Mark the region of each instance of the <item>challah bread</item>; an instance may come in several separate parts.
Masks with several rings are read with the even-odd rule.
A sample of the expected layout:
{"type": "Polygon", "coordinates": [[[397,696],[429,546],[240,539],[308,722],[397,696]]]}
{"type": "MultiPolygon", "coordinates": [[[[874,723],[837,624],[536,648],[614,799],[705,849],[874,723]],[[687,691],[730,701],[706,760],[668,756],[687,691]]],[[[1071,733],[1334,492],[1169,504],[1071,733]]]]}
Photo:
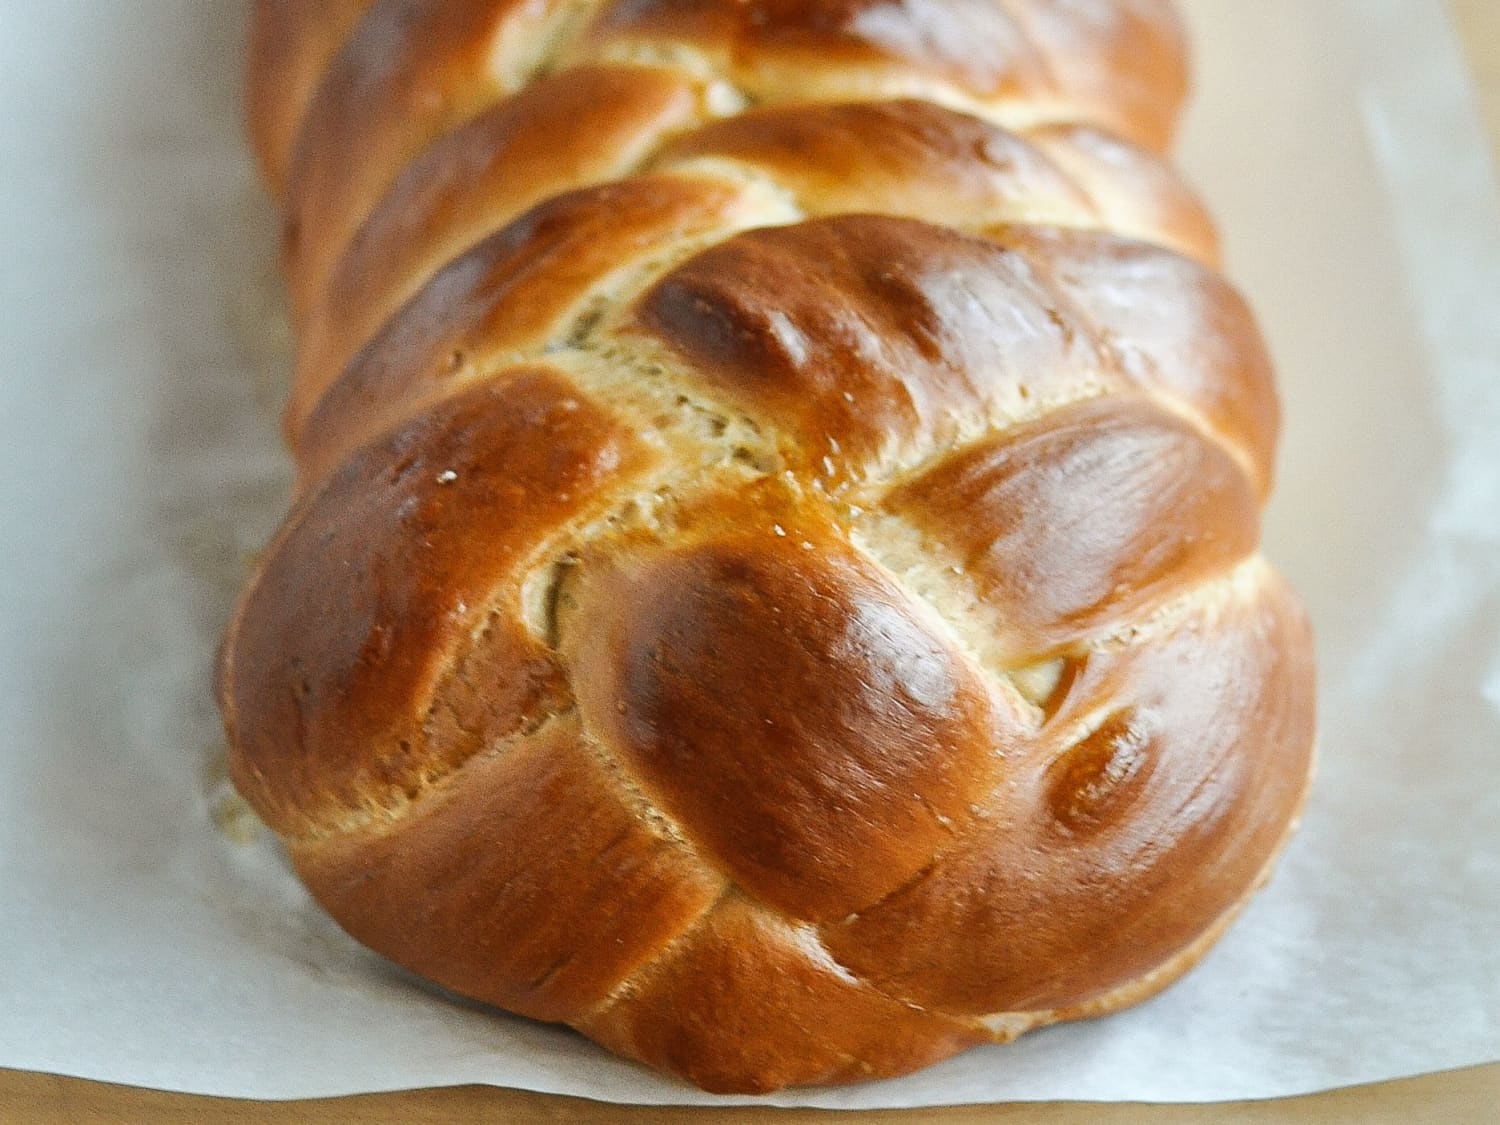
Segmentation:
{"type": "Polygon", "coordinates": [[[1266,876],[1304,798],[1314,735],[1310,634],[1293,594],[1256,551],[1278,427],[1272,372],[1245,304],[1215,271],[1215,236],[1200,207],[1161,159],[1185,88],[1181,31],[1165,0],[258,0],[250,71],[256,147],[288,213],[287,267],[300,355],[286,423],[299,470],[295,506],[244,594],[221,651],[219,687],[236,785],[282,838],[311,893],[361,942],[444,987],[537,1019],[566,1022],[613,1050],[718,1092],[899,1075],[982,1041],[1139,1002],[1190,968],[1266,876]]]}

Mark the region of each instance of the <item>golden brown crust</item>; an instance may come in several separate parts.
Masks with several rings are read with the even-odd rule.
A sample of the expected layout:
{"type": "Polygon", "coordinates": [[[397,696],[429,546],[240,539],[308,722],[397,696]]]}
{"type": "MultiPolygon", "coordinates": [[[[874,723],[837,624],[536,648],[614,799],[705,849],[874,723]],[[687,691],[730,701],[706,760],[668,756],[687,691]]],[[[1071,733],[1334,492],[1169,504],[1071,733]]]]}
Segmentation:
{"type": "Polygon", "coordinates": [[[649,462],[651,456],[619,423],[563,379],[542,367],[517,370],[434,405],[354,454],[326,484],[300,505],[272,547],[243,606],[227,645],[225,689],[236,782],[273,826],[284,831],[331,830],[352,814],[391,807],[419,791],[431,777],[547,715],[565,689],[552,654],[519,620],[522,571],[553,525],[582,512],[649,462]],[[461,713],[441,722],[462,699],[461,713]]]}
{"type": "Polygon", "coordinates": [[[1279,426],[1279,406],[1269,357],[1247,304],[1222,276],[1190,260],[1135,240],[1122,240],[1099,232],[1035,228],[995,231],[998,238],[1044,266],[1049,282],[1086,317],[1110,353],[1111,361],[1128,379],[1176,406],[1189,408],[1246,461],[1264,498],[1270,491],[1279,426]]]}
{"type": "Polygon", "coordinates": [[[329,63],[373,0],[254,0],[247,71],[247,117],[254,149],[267,183],[278,195],[284,190],[287,170],[304,114],[329,63]]]}
{"type": "Polygon", "coordinates": [[[557,341],[569,320],[598,285],[639,258],[658,253],[663,242],[691,237],[732,223],[743,208],[743,193],[731,184],[702,178],[653,176],[634,178],[555,196],[451,262],[379,331],[375,339],[342,371],[304,367],[289,404],[288,426],[298,447],[305,476],[314,480],[358,439],[371,434],[423,395],[468,377],[490,373],[508,357],[529,355],[557,341]],[[321,382],[328,374],[337,378],[330,387],[321,382]]]}
{"type": "Polygon", "coordinates": [[[676,947],[670,957],[615,1003],[579,1022],[583,1031],[617,1052],[682,1077],[712,1092],[764,1093],[789,1085],[848,1082],[905,1073],[925,1066],[985,1038],[979,1028],[892,1000],[839,967],[818,944],[815,935],[739,898],[730,897],[676,947]]]}
{"type": "Polygon", "coordinates": [[[755,100],[842,100],[884,87],[909,94],[965,97],[1031,115],[1093,120],[1158,149],[1166,146],[1186,85],[1185,53],[1176,12],[1163,0],[1113,0],[1109,3],[1082,5],[1064,0],[748,0],[728,5],[712,0],[612,0],[583,46],[589,54],[638,54],[687,48],[706,57],[755,100]]]}
{"type": "Polygon", "coordinates": [[[571,669],[583,719],[661,808],[754,899],[797,919],[841,918],[884,897],[912,877],[973,818],[972,810],[999,782],[1000,758],[1024,730],[1018,707],[998,697],[890,578],[817,517],[752,494],[699,512],[666,550],[654,545],[637,558],[627,546],[600,543],[582,558],[560,652],[571,669]]]}
{"type": "Polygon", "coordinates": [[[299,323],[347,242],[404,165],[440,135],[494,101],[520,88],[545,61],[548,45],[577,5],[569,0],[376,0],[330,63],[305,114],[289,170],[287,189],[287,268],[294,316],[299,323]]]}
{"type": "Polygon", "coordinates": [[[693,121],[698,104],[693,86],[668,72],[655,68],[583,66],[540,80],[446,135],[406,167],[356,233],[307,317],[300,352],[297,386],[326,386],[374,331],[443,264],[534,205],[584,185],[613,180],[628,172],[665,133],[693,121]],[[564,133],[571,138],[566,146],[557,142],[564,133]]]}
{"type": "Polygon", "coordinates": [[[1133,614],[1225,572],[1254,549],[1259,531],[1258,498],[1239,465],[1218,445],[1189,424],[1146,400],[1110,397],[1079,402],[975,444],[901,486],[886,500],[890,509],[906,515],[949,553],[1005,628],[1004,644],[991,652],[1017,663],[1044,659],[1105,629],[1122,613],[1133,614]]]}
{"type": "Polygon", "coordinates": [[[1042,150],[1082,186],[1100,217],[1096,225],[1115,234],[1154,243],[1214,267],[1218,260],[1218,235],[1206,210],[1168,164],[1148,151],[1093,125],[1073,122],[1042,125],[1026,131],[1027,140],[1042,150]]]}
{"type": "Polygon", "coordinates": [[[905,0],[896,4],[887,0],[753,0],[729,5],[711,0],[614,0],[603,11],[592,36],[596,42],[663,42],[688,45],[726,59],[752,89],[779,66],[799,63],[814,77],[822,69],[845,69],[864,75],[889,67],[907,69],[957,86],[980,98],[1050,86],[1045,58],[1002,5],[985,0],[905,0]]]}
{"type": "Polygon", "coordinates": [[[914,99],[774,106],[715,121],[679,139],[662,153],[665,160],[710,156],[738,161],[765,172],[791,192],[808,215],[868,212],[922,219],[939,215],[948,226],[977,227],[1001,222],[1101,226],[1123,234],[1144,235],[1188,255],[1211,261],[1216,255],[1214,230],[1195,200],[1161,158],[1128,142],[1082,125],[1045,125],[1014,133],[973,114],[914,99]]]}
{"type": "Polygon", "coordinates": [[[1286,746],[1307,746],[1312,738],[1306,622],[1278,579],[1256,572],[1224,589],[1151,643],[1088,655],[1024,761],[1015,761],[986,811],[993,825],[942,856],[918,879],[872,909],[822,930],[834,957],[877,987],[928,1008],[977,1015],[1062,1008],[1085,1002],[1165,962],[1242,896],[1271,857],[1300,802],[1305,774],[1283,768],[1286,746]]]}
{"type": "Polygon", "coordinates": [[[1256,552],[1279,424],[1270,364],[1245,303],[1217,273],[1213,225],[1162,157],[1185,87],[1181,31],[1169,3],[1150,0],[394,0],[296,5],[260,0],[252,52],[252,125],[273,185],[287,156],[288,266],[301,348],[287,423],[299,470],[297,502],[244,595],[223,647],[218,679],[236,784],[285,841],[308,888],[353,935],[404,966],[467,996],[576,1027],[618,1052],[717,1091],[897,1075],[977,1043],[1133,1004],[1187,971],[1265,878],[1306,793],[1313,733],[1312,645],[1294,596],[1256,552]]]}
{"type": "Polygon", "coordinates": [[[976,418],[981,425],[1018,409],[1023,393],[1045,400],[1061,396],[1107,367],[1097,343],[1022,257],[994,243],[926,223],[875,216],[851,216],[748,231],[683,263],[646,292],[639,304],[639,327],[658,337],[692,366],[716,393],[787,436],[787,453],[832,484],[954,443],[976,418]]]}
{"type": "Polygon", "coordinates": [[[542,1020],[576,1020],[604,1003],[617,983],[694,925],[723,892],[724,881],[645,821],[584,745],[577,722],[564,717],[498,752],[479,755],[388,831],[358,832],[293,844],[293,858],[303,879],[352,934],[378,951],[453,990],[542,1020]],[[393,901],[422,926],[391,927],[388,920],[393,901]]]}
{"type": "Polygon", "coordinates": [[[1047,56],[1053,81],[1089,110],[1076,115],[1160,151],[1171,142],[1188,79],[1184,28],[1171,0],[1115,0],[1109,3],[1078,3],[1071,0],[1000,0],[1047,56]]]}

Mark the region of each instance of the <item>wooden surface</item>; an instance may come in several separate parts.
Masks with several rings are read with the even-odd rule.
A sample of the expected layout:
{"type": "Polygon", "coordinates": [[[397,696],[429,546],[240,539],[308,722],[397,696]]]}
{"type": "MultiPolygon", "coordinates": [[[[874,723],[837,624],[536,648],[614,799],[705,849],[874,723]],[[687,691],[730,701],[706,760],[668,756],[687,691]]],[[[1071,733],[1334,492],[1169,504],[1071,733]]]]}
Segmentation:
{"type": "MultiPolygon", "coordinates": [[[[178,1125],[221,1121],[234,1125],[375,1125],[445,1125],[478,1122],[648,1125],[706,1121],[714,1125],[800,1125],[811,1122],[854,1122],[857,1115],[818,1111],[623,1107],[482,1086],[296,1103],[261,1103],[187,1097],[38,1074],[0,1070],[0,1123],[7,1125],[114,1125],[178,1125]]],[[[1295,1099],[1211,1106],[1167,1106],[1068,1104],[1023,1104],[858,1114],[857,1121],[899,1125],[1056,1125],[1078,1122],[1101,1125],[1217,1125],[1242,1122],[1305,1125],[1406,1125],[1410,1123],[1500,1123],[1500,1066],[1489,1066],[1295,1099]]],[[[1470,61],[1494,152],[1500,157],[1500,0],[1450,0],[1470,61]]]]}
{"type": "Polygon", "coordinates": [[[1294,1099],[1232,1104],[1163,1106],[1054,1103],[850,1113],[840,1111],[629,1107],[482,1087],[468,1087],[306,1102],[260,1103],[186,1097],[35,1074],[0,1071],[0,1121],[10,1125],[195,1125],[201,1121],[237,1125],[476,1125],[485,1121],[515,1125],[657,1125],[962,1125],[1283,1125],[1458,1125],[1500,1122],[1500,1067],[1484,1067],[1294,1099]]]}
{"type": "Polygon", "coordinates": [[[1468,54],[1483,116],[1488,127],[1492,151],[1500,163],[1500,0],[1449,0],[1468,54]]]}

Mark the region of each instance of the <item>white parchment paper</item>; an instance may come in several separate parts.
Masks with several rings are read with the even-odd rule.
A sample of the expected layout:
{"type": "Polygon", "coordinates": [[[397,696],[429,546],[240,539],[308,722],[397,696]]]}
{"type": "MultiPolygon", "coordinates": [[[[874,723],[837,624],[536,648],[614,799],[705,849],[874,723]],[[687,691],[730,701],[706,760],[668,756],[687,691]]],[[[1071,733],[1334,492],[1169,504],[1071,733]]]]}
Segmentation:
{"type": "MultiPolygon", "coordinates": [[[[571,1034],[441,999],[360,950],[309,904],[268,836],[229,802],[208,680],[212,649],[244,563],[281,515],[285,469],[272,419],[285,354],[267,334],[275,306],[273,221],[241,145],[237,105],[243,12],[241,0],[7,0],[0,8],[0,812],[0,1065],[211,1094],[286,1097],[480,1081],[639,1103],[711,1100],[609,1057],[571,1034]]],[[[1106,1021],[1039,1032],[1010,1047],[977,1050],[908,1079],[846,1090],[789,1092],[770,1103],[854,1107],[1047,1098],[1179,1100],[1279,1095],[1500,1059],[1500,210],[1445,11],[1438,0],[1195,0],[1201,86],[1184,159],[1224,223],[1234,275],[1256,302],[1280,363],[1289,419],[1269,545],[1306,597],[1321,634],[1322,778],[1277,880],[1200,969],[1157,1001],[1106,1021]]]]}

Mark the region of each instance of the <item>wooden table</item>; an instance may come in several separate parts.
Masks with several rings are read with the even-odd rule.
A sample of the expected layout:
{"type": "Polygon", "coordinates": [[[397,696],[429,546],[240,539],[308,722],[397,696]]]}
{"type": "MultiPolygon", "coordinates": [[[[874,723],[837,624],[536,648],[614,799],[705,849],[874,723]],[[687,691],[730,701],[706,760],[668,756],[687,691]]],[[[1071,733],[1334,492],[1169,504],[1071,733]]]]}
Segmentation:
{"type": "Polygon", "coordinates": [[[1500,4],[1493,0],[1449,0],[1467,50],[1484,117],[1497,159],[1500,164],[1500,4]]]}
{"type": "MultiPolygon", "coordinates": [[[[623,1107],[486,1087],[470,1087],[292,1103],[243,1102],[172,1095],[48,1075],[0,1070],[0,1122],[16,1125],[131,1123],[154,1125],[225,1122],[235,1125],[361,1125],[378,1122],[405,1125],[448,1125],[461,1122],[573,1123],[577,1125],[711,1122],[715,1125],[801,1125],[806,1122],[853,1122],[857,1116],[828,1111],[623,1107]]],[[[859,1122],[889,1122],[893,1125],[993,1125],[1023,1122],[1045,1125],[1078,1122],[1102,1125],[1219,1125],[1226,1122],[1372,1125],[1423,1122],[1500,1122],[1500,1064],[1296,1099],[1207,1106],[1106,1105],[1065,1103],[1004,1105],[857,1114],[859,1122]]],[[[1449,0],[1468,51],[1483,112],[1500,163],[1500,0],[1449,0]]]]}

